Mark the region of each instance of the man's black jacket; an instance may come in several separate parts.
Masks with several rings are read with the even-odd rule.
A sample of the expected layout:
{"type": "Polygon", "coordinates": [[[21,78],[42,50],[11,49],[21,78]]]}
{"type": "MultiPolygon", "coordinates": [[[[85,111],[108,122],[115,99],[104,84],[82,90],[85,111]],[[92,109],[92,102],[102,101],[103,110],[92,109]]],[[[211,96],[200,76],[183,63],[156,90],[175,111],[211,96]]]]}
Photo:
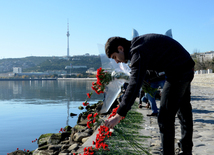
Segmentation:
{"type": "MultiPolygon", "coordinates": [[[[193,68],[195,64],[190,55],[183,47],[183,46],[173,39],[167,36],[158,34],[147,34],[134,38],[131,42],[130,51],[128,55],[128,59],[130,60],[131,75],[130,79],[129,84],[123,98],[117,113],[122,116],[126,116],[127,113],[131,108],[138,94],[141,87],[146,74],[146,70],[154,70],[158,72],[164,71],[166,76],[166,80],[170,82],[175,82],[181,80],[179,79],[184,79],[184,74],[189,71],[193,68]]],[[[191,77],[185,77],[186,82],[191,79],[191,77]]]]}

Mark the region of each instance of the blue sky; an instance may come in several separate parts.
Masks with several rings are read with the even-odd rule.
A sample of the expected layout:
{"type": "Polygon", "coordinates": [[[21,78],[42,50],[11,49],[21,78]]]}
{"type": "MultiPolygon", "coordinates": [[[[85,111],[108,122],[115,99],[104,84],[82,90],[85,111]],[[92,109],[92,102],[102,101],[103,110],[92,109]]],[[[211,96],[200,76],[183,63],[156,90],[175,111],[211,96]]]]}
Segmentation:
{"type": "Polygon", "coordinates": [[[87,53],[99,55],[97,44],[105,44],[108,38],[114,36],[119,36],[124,37],[130,40],[132,37],[132,28],[136,29],[140,35],[148,33],[157,33],[164,34],[167,30],[172,29],[173,38],[179,42],[191,53],[195,51],[200,52],[204,52],[214,50],[214,0],[124,0],[66,0],[0,0],[0,15],[1,19],[0,30],[0,59],[5,58],[17,58],[31,56],[65,56],[67,53],[67,21],[69,21],[70,43],[70,56],[77,55],[81,55],[87,53]]]}

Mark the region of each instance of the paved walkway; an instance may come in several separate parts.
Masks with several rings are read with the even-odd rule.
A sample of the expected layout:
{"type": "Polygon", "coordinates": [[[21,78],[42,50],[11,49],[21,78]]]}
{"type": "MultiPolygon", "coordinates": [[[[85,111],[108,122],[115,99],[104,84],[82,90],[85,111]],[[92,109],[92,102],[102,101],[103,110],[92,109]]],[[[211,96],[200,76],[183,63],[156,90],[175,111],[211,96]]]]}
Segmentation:
{"type": "MultiPolygon", "coordinates": [[[[195,86],[193,84],[191,91],[192,107],[194,124],[193,141],[194,144],[193,149],[193,154],[196,155],[213,155],[214,153],[214,88],[195,86]]],[[[142,109],[138,109],[138,112],[141,112],[144,116],[145,124],[144,122],[144,127],[145,127],[142,132],[143,135],[149,135],[152,137],[148,142],[150,146],[151,150],[151,154],[159,154],[160,146],[160,137],[159,130],[157,122],[157,117],[149,117],[145,115],[152,112],[149,110],[144,108],[142,109]]],[[[176,118],[175,125],[175,142],[179,140],[181,136],[180,130],[180,126],[178,118],[176,118]]],[[[159,108],[159,105],[160,101],[157,101],[157,105],[159,108]]],[[[177,144],[175,143],[175,145],[177,148],[177,144]]]]}

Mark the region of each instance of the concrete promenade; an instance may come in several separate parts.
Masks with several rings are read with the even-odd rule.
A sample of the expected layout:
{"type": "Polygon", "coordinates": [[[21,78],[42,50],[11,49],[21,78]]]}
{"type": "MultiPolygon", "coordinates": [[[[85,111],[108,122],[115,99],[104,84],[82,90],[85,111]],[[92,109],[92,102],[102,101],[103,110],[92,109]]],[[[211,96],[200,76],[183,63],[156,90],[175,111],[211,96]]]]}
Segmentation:
{"type": "MultiPolygon", "coordinates": [[[[196,75],[193,81],[192,82],[191,95],[191,99],[194,125],[193,140],[194,145],[193,148],[193,154],[196,155],[213,155],[214,153],[214,74],[210,74],[212,75],[196,75]]],[[[140,132],[144,135],[148,135],[149,134],[152,138],[148,140],[148,144],[151,149],[151,154],[155,155],[160,153],[159,152],[161,147],[160,144],[160,138],[159,129],[157,121],[157,117],[149,117],[145,115],[152,112],[151,111],[150,109],[141,108],[143,109],[138,109],[138,112],[140,112],[144,115],[145,125],[144,123],[145,128],[140,132]]],[[[180,124],[178,119],[176,116],[175,127],[175,145],[177,148],[177,144],[176,142],[180,139],[181,135],[180,124]]],[[[157,105],[159,108],[160,101],[157,101],[157,105]]]]}

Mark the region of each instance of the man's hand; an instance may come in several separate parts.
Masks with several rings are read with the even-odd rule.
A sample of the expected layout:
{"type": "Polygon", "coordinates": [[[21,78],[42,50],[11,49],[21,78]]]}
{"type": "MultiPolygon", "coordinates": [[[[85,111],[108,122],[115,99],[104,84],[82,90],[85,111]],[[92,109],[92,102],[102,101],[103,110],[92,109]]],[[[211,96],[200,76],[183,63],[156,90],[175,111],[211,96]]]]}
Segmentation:
{"type": "Polygon", "coordinates": [[[109,128],[112,128],[113,130],[114,126],[115,126],[119,123],[122,118],[123,117],[118,114],[115,115],[115,116],[111,118],[106,120],[104,125],[109,128]]]}
{"type": "Polygon", "coordinates": [[[138,104],[140,105],[137,107],[142,108],[142,104],[138,104]]]}

